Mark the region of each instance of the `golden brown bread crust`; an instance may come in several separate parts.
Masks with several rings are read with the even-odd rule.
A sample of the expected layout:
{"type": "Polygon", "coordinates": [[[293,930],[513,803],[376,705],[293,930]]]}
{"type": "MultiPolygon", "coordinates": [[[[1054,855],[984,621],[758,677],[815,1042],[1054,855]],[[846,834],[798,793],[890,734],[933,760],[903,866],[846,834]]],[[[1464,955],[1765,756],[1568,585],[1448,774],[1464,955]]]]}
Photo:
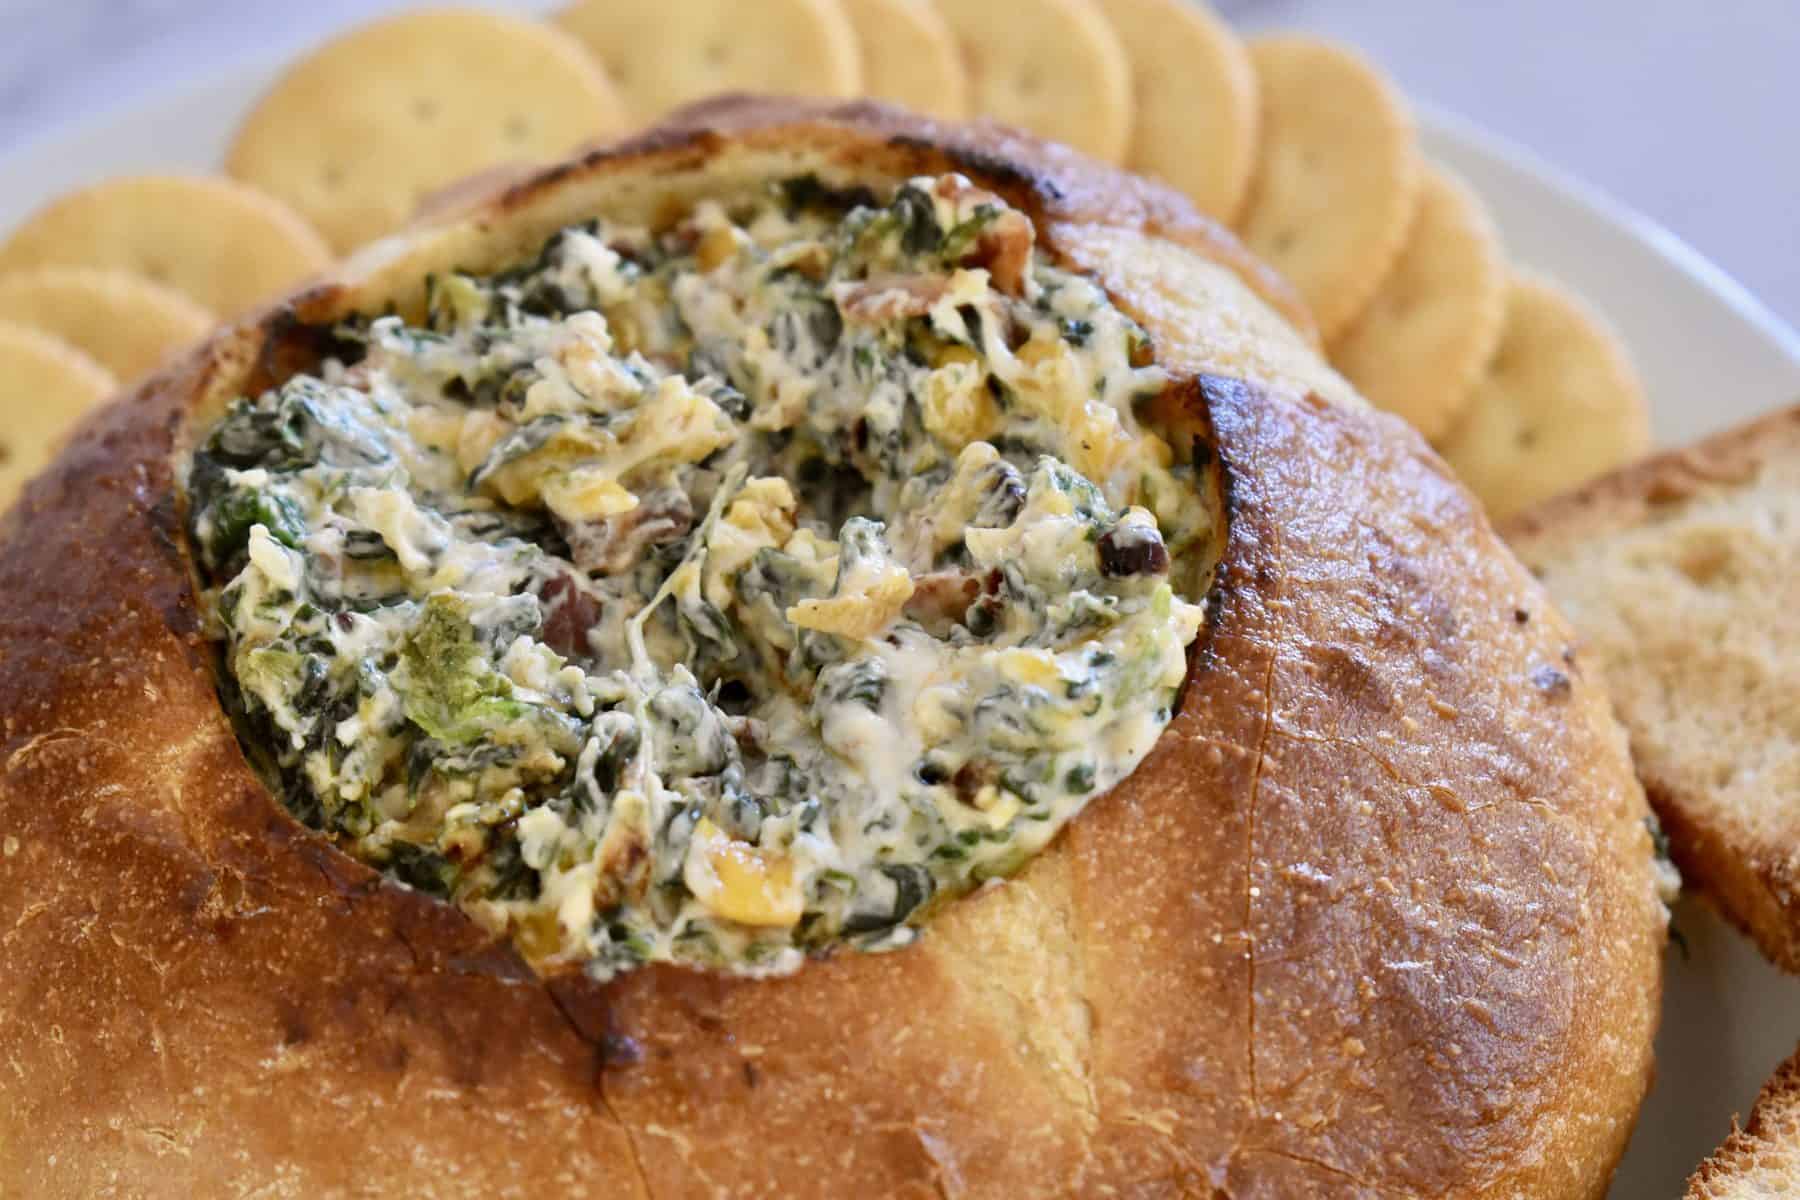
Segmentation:
{"type": "Polygon", "coordinates": [[[1685,1200],[1771,1200],[1800,1193],[1800,1050],[1778,1068],[1760,1091],[1746,1126],[1736,1127],[1716,1151],[1701,1163],[1688,1183],[1685,1200]]]}
{"type": "Polygon", "coordinates": [[[1800,529],[1792,521],[1800,496],[1800,406],[1779,410],[1691,445],[1641,460],[1505,522],[1501,532],[1581,624],[1580,632],[1600,668],[1610,676],[1617,709],[1630,734],[1637,771],[1669,837],[1671,854],[1684,876],[1783,968],[1800,973],[1800,790],[1796,789],[1800,724],[1794,723],[1794,655],[1800,643],[1800,619],[1792,605],[1793,563],[1800,558],[1800,529]]]}
{"type": "Polygon", "coordinates": [[[767,166],[758,147],[803,146],[807,161],[873,178],[955,166],[1033,213],[1051,250],[1093,270],[1156,331],[1164,360],[1178,370],[1218,363],[1220,352],[1184,326],[1183,279],[1211,298],[1240,252],[1166,192],[1008,133],[955,131],[872,107],[734,103],[511,189],[474,223],[416,233],[351,265],[352,278],[216,342],[94,421],[0,526],[0,1085],[0,1176],[31,1196],[345,1194],[675,1196],[1599,1196],[1647,1084],[1663,934],[1639,792],[1604,698],[1567,656],[1570,633],[1437,459],[1399,423],[1354,405],[1216,378],[1196,382],[1228,483],[1229,534],[1184,710],[1139,771],[1092,807],[1016,879],[950,906],[916,947],[888,955],[839,955],[772,982],[646,969],[604,986],[572,977],[545,985],[453,908],[388,883],[294,822],[249,770],[215,697],[173,500],[170,461],[189,415],[280,371],[295,312],[313,320],[406,291],[422,264],[502,259],[587,206],[633,204],[631,188],[767,166]],[[1153,284],[1135,284],[1131,257],[1148,244],[1163,260],[1153,284]]]}

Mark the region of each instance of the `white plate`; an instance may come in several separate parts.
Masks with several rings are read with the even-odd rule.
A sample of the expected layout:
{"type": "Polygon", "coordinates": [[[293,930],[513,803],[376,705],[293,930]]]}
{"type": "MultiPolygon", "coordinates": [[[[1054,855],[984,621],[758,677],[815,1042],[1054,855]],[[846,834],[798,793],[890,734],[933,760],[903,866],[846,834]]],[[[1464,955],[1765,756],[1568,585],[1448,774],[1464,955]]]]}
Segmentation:
{"type": "MultiPolygon", "coordinates": [[[[1648,386],[1658,440],[1675,444],[1800,398],[1800,338],[1724,274],[1659,226],[1454,118],[1427,110],[1419,116],[1426,152],[1458,170],[1489,202],[1515,259],[1559,278],[1593,301],[1625,337],[1648,386]]],[[[1685,1177],[1728,1130],[1732,1113],[1745,1111],[1759,1084],[1800,1038],[1800,981],[1780,976],[1702,906],[1685,901],[1675,916],[1691,955],[1670,954],[1663,1030],[1658,1042],[1659,1077],[1613,1191],[1623,1198],[1680,1196],[1685,1177]]],[[[75,185],[124,171],[214,170],[232,126],[273,74],[272,64],[188,88],[46,138],[0,161],[0,232],[10,227],[42,201],[75,185]]]]}
{"type": "MultiPolygon", "coordinates": [[[[1505,144],[1451,116],[1425,110],[1419,123],[1426,152],[1461,173],[1488,200],[1514,259],[1564,281],[1593,302],[1627,340],[1650,395],[1654,431],[1662,444],[1679,444],[1779,406],[1800,402],[1800,338],[1727,275],[1665,229],[1548,166],[1521,148],[1505,144]]],[[[1657,1042],[1658,1078],[1611,1193],[1622,1200],[1683,1195],[1683,1180],[1728,1131],[1733,1113],[1746,1113],[1760,1085],[1800,1039],[1800,980],[1779,973],[1705,905],[1686,899],[1677,907],[1673,925],[1688,947],[1669,952],[1662,1028],[1657,1042]]]]}

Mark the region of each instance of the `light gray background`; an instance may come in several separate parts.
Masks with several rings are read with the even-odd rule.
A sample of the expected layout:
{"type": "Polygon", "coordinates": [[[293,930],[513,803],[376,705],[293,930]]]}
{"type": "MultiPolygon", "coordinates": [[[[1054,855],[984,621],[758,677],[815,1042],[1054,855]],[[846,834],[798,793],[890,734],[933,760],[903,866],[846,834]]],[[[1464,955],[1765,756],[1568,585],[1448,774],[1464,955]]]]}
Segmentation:
{"type": "MultiPolygon", "coordinates": [[[[1227,15],[1245,29],[1300,28],[1351,41],[1385,65],[1407,91],[1517,141],[1663,223],[1746,285],[1791,324],[1800,324],[1800,107],[1800,0],[1218,0],[1227,15]]],[[[246,60],[291,52],[369,14],[406,6],[396,0],[322,0],[251,3],[229,0],[0,0],[0,153],[186,81],[202,79],[246,60]]]]}

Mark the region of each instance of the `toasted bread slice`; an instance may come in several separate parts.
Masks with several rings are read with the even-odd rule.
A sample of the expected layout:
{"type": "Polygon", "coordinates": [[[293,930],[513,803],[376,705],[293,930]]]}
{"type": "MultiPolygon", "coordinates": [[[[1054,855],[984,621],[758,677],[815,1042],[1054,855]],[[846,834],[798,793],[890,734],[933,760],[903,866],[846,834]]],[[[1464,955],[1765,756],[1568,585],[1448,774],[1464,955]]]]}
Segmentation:
{"type": "Polygon", "coordinates": [[[1585,652],[1606,674],[1631,741],[1640,776],[1670,838],[1672,856],[1688,881],[1703,890],[1781,966],[1800,972],[1800,408],[1795,406],[1681,450],[1649,458],[1520,515],[1502,529],[1522,559],[1538,573],[1583,637],[1585,652]]]}
{"type": "Polygon", "coordinates": [[[1713,1154],[1703,1161],[1689,1181],[1686,1200],[1775,1200],[1800,1194],[1800,1051],[1780,1066],[1759,1094],[1747,1125],[1735,1129],[1713,1154]]]}

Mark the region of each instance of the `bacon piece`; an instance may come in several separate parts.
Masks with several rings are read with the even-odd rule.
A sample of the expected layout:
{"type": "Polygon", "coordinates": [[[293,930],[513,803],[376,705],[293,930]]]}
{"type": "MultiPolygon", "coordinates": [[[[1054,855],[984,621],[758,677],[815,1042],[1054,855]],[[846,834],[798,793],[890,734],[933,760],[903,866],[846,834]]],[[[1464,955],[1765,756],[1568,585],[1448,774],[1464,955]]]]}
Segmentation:
{"type": "Polygon", "coordinates": [[[834,291],[834,297],[845,317],[849,320],[873,324],[884,323],[903,318],[923,316],[930,311],[948,291],[948,279],[941,276],[891,276],[838,287],[834,291]]]}
{"type": "Polygon", "coordinates": [[[564,658],[589,658],[593,653],[587,642],[587,632],[599,623],[601,603],[569,573],[565,572],[555,576],[544,585],[539,596],[544,612],[541,635],[545,644],[564,658]]]}
{"type": "Polygon", "coordinates": [[[1034,232],[1028,220],[1018,211],[1007,211],[995,218],[979,235],[973,249],[962,261],[962,265],[986,268],[995,287],[1004,294],[1015,297],[1023,296],[1025,277],[1034,242],[1034,232]]]}
{"type": "Polygon", "coordinates": [[[983,586],[977,578],[959,570],[942,570],[914,577],[914,592],[908,599],[903,610],[905,616],[933,632],[960,622],[969,605],[980,595],[983,586]]]}
{"type": "Polygon", "coordinates": [[[629,511],[597,520],[558,525],[570,546],[571,558],[578,567],[593,574],[608,575],[617,574],[635,565],[649,546],[673,541],[685,535],[693,525],[694,513],[690,499],[679,487],[670,486],[653,490],[640,497],[640,503],[629,511]]]}

